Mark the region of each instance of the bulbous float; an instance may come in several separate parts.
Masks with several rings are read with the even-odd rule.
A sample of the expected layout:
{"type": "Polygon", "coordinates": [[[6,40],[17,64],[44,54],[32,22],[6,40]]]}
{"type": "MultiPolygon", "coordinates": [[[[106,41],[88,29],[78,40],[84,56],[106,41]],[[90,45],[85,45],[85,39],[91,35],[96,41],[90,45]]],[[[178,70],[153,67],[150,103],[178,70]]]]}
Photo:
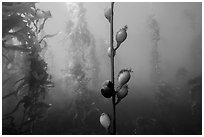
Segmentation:
{"type": "Polygon", "coordinates": [[[12,65],[10,62],[7,66],[7,69],[11,69],[12,65]]]}
{"type": "MultiPolygon", "coordinates": [[[[111,47],[109,47],[107,51],[108,52],[108,56],[111,57],[111,47]]],[[[113,52],[115,57],[116,52],[114,51],[113,52]]]]}
{"type": "Polygon", "coordinates": [[[111,20],[111,8],[106,8],[104,14],[106,18],[110,23],[111,20]]]}
{"type": "Polygon", "coordinates": [[[120,100],[127,96],[128,92],[128,85],[126,85],[122,86],[122,88],[117,92],[117,96],[118,100],[120,100]]]}
{"type": "Polygon", "coordinates": [[[115,92],[113,88],[113,83],[109,80],[105,80],[107,81],[104,81],[101,91],[101,93],[105,98],[109,98],[114,95],[114,91],[115,92]]]}
{"type": "Polygon", "coordinates": [[[125,42],[125,40],[127,37],[127,32],[126,32],[128,27],[127,26],[126,24],[124,27],[125,28],[120,29],[116,34],[117,47],[117,49],[124,40],[125,42]]]}
{"type": "Polygon", "coordinates": [[[130,73],[131,72],[133,71],[130,69],[123,69],[119,72],[118,76],[118,80],[119,86],[118,84],[119,89],[129,81],[131,76],[130,73]]]}
{"type": "Polygon", "coordinates": [[[111,124],[110,118],[108,114],[104,113],[102,113],[100,117],[100,122],[102,126],[106,129],[109,129],[111,124]]]}

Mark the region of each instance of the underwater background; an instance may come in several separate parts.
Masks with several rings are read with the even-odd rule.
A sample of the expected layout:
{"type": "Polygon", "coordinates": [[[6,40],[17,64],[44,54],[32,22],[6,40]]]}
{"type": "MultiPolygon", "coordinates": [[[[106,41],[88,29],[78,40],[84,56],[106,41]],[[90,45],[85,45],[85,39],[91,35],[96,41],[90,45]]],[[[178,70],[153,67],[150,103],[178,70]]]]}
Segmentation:
{"type": "MultiPolygon", "coordinates": [[[[112,105],[111,99],[105,98],[101,95],[102,83],[106,80],[111,80],[111,74],[110,59],[107,54],[107,50],[109,46],[110,25],[104,16],[104,9],[110,7],[110,3],[99,2],[69,3],[55,2],[25,3],[12,2],[8,3],[2,3],[2,121],[2,128],[3,134],[24,134],[47,135],[69,135],[73,134],[82,135],[104,135],[108,133],[104,130],[99,121],[101,113],[106,112],[112,115],[112,105]],[[46,78],[40,78],[41,75],[46,75],[46,78]],[[39,85],[39,81],[45,82],[39,85]]],[[[132,69],[131,78],[128,84],[129,88],[128,96],[116,106],[116,125],[118,135],[187,135],[202,134],[202,2],[196,2],[162,3],[154,2],[116,2],[114,8],[114,36],[119,29],[126,25],[128,26],[127,35],[127,39],[117,51],[115,58],[115,80],[117,84],[117,73],[124,68],[132,69]]]]}

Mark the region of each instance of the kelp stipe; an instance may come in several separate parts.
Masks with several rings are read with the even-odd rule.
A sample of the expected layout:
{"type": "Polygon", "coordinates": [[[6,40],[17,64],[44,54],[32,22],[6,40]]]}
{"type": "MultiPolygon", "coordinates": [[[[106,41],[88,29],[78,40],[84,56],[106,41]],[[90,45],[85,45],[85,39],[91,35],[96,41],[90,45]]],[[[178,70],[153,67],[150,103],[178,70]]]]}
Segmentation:
{"type": "Polygon", "coordinates": [[[115,86],[114,79],[114,57],[116,54],[117,49],[120,47],[121,43],[125,41],[127,37],[127,25],[123,26],[125,27],[121,29],[117,32],[116,37],[117,46],[114,49],[113,42],[113,12],[114,2],[111,2],[111,8],[108,8],[106,9],[104,14],[107,20],[109,21],[110,25],[110,46],[108,49],[108,56],[110,57],[111,65],[111,80],[109,80],[105,81],[101,90],[102,95],[107,98],[111,98],[112,96],[112,101],[113,111],[112,118],[111,120],[110,115],[105,113],[102,113],[100,117],[100,122],[101,124],[106,130],[109,134],[116,134],[116,105],[124,98],[125,98],[128,93],[128,88],[127,84],[130,79],[130,72],[132,72],[132,71],[127,69],[123,69],[119,72],[118,76],[118,80],[117,78],[119,84],[115,91],[114,84],[115,86]],[[117,96],[117,100],[116,102],[116,98],[117,96]],[[110,121],[112,120],[112,124],[110,121]]]}

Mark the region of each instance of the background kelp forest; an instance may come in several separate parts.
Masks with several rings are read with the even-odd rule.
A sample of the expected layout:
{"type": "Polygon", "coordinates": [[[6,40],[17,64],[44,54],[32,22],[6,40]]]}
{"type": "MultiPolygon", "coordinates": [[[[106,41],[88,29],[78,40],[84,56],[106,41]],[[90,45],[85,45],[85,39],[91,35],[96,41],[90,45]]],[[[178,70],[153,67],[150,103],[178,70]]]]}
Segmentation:
{"type": "MultiPolygon", "coordinates": [[[[49,47],[48,40],[60,35],[60,32],[48,34],[43,30],[47,21],[52,20],[52,12],[49,10],[44,11],[37,6],[38,3],[28,2],[3,2],[2,5],[2,134],[8,135],[43,134],[47,135],[54,134],[107,134],[99,122],[99,118],[102,112],[106,111],[110,113],[111,109],[109,102],[102,97],[100,92],[101,84],[103,80],[99,74],[102,69],[100,64],[101,60],[106,60],[104,67],[109,71],[108,57],[98,58],[98,53],[96,53],[97,43],[88,27],[85,15],[87,11],[83,3],[76,3],[69,7],[68,12],[69,18],[66,24],[65,35],[62,40],[65,45],[69,45],[65,51],[60,54],[66,54],[68,62],[60,74],[51,72],[52,68],[60,67],[52,64],[53,58],[52,53],[48,54],[49,47]],[[73,12],[77,8],[77,13],[73,12]],[[58,75],[58,80],[55,76],[58,75]]],[[[151,91],[153,86],[157,90],[149,95],[143,94],[140,88],[134,87],[134,74],[136,73],[133,68],[133,81],[130,87],[129,99],[121,102],[121,106],[117,108],[117,134],[129,134],[150,135],[161,134],[165,135],[180,134],[202,134],[202,75],[191,75],[185,67],[181,67],[177,69],[175,74],[176,84],[172,84],[160,76],[161,72],[158,42],[160,41],[160,25],[154,15],[150,15],[147,20],[148,28],[152,34],[150,40],[152,44],[151,55],[151,78],[153,85],[144,90],[151,91]]],[[[100,41],[100,45],[107,45],[107,43],[100,41]]],[[[196,41],[200,41],[199,37],[196,41]]],[[[103,56],[107,56],[105,52],[103,56]]]]}

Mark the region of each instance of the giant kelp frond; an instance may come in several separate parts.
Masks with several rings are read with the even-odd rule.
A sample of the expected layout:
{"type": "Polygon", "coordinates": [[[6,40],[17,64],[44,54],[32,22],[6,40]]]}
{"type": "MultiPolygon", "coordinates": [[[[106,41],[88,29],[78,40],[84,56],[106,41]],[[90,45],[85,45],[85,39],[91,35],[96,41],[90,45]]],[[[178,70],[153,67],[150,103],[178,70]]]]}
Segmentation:
{"type": "MultiPolygon", "coordinates": [[[[19,110],[20,106],[23,106],[25,112],[23,116],[21,124],[19,130],[24,126],[30,129],[30,132],[32,132],[32,126],[29,127],[28,125],[33,125],[34,121],[39,120],[46,114],[47,110],[51,105],[44,102],[43,101],[49,89],[47,88],[55,86],[51,81],[50,76],[47,72],[47,64],[43,58],[40,54],[43,49],[46,48],[47,44],[45,40],[56,35],[57,34],[49,34],[42,36],[42,31],[47,19],[51,17],[50,11],[43,11],[36,7],[35,3],[19,2],[2,2],[2,41],[3,55],[6,60],[2,63],[8,64],[8,62],[12,65],[17,65],[13,62],[17,62],[22,61],[17,59],[21,58],[26,62],[21,62],[18,68],[18,72],[23,76],[14,82],[14,89],[9,93],[2,98],[5,99],[13,95],[16,95],[18,102],[14,107],[14,109],[4,116],[9,117],[19,110]],[[11,56],[13,53],[16,56],[11,56]],[[24,124],[28,122],[30,124],[24,124]],[[9,58],[10,55],[12,58],[9,58]],[[18,56],[19,58],[15,58],[18,56]]],[[[17,131],[17,132],[23,133],[23,131],[17,131]]],[[[3,129],[6,128],[3,124],[3,129]]],[[[11,70],[4,70],[9,72],[11,70]]]]}

